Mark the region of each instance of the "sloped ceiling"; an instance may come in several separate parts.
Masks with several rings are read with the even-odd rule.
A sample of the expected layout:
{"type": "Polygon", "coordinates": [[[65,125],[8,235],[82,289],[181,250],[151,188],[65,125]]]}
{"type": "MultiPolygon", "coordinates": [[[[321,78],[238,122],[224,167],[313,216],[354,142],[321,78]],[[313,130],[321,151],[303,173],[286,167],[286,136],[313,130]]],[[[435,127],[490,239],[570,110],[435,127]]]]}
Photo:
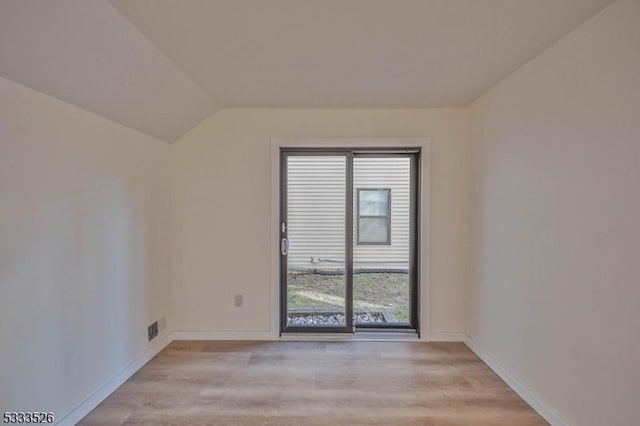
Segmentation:
{"type": "Polygon", "coordinates": [[[175,140],[219,107],[382,108],[442,107],[465,105],[612,1],[607,0],[156,0],[0,0],[0,75],[170,142],[175,140]]]}
{"type": "Polygon", "coordinates": [[[0,0],[0,75],[108,118],[127,126],[169,142],[174,141],[217,109],[215,102],[135,27],[106,1],[100,0],[0,0]]]}

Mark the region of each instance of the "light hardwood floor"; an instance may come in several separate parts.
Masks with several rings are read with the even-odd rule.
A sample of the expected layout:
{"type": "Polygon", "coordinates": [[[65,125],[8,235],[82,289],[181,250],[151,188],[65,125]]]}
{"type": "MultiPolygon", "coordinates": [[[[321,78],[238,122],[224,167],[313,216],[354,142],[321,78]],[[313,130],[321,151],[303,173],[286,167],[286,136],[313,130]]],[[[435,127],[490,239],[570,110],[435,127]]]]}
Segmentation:
{"type": "Polygon", "coordinates": [[[412,425],[437,426],[472,425],[544,425],[548,424],[462,343],[334,342],[238,342],[174,341],[88,415],[80,425],[115,425],[130,424],[167,425],[412,425]]]}

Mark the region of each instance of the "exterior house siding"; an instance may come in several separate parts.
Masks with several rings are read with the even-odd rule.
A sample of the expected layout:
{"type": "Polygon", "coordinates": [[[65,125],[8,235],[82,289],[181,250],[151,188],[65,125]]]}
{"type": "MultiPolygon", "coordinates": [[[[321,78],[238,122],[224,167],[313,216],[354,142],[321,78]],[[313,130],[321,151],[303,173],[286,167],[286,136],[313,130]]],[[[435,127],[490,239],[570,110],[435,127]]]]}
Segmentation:
{"type": "MultiPolygon", "coordinates": [[[[345,254],[345,222],[346,158],[338,156],[289,156],[287,165],[288,185],[287,197],[288,209],[288,236],[290,243],[288,264],[291,269],[329,271],[343,270],[345,254]]],[[[354,270],[407,270],[409,257],[410,209],[410,159],[402,157],[385,158],[355,157],[354,162],[354,237],[354,270]],[[391,245],[357,245],[358,224],[357,192],[358,188],[391,189],[391,245]]]]}

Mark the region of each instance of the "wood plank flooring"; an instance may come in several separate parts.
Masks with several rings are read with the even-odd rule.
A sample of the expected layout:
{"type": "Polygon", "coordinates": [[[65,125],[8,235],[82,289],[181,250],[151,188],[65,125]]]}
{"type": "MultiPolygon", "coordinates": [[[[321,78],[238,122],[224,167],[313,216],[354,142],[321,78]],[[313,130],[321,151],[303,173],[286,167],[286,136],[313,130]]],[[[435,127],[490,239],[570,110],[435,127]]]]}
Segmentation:
{"type": "Polygon", "coordinates": [[[82,425],[318,425],[371,425],[440,426],[479,425],[486,426],[509,425],[527,426],[548,424],[462,343],[376,342],[248,342],[174,341],[81,421],[82,425]]]}

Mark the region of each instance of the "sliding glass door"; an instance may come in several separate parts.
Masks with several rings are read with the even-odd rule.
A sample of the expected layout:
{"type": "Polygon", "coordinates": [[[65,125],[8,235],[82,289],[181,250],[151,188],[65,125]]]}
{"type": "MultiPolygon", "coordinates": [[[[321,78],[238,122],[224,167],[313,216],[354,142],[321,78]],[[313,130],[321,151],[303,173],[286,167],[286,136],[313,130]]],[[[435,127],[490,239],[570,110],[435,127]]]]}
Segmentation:
{"type": "Polygon", "coordinates": [[[348,332],[352,330],[352,318],[347,314],[351,311],[350,300],[347,267],[350,254],[347,235],[348,216],[347,199],[350,194],[348,182],[348,159],[345,153],[322,152],[310,153],[283,153],[283,175],[285,184],[281,195],[283,203],[282,218],[280,225],[281,243],[282,274],[286,289],[283,293],[283,303],[286,308],[284,328],[289,331],[302,330],[348,332]]]}
{"type": "Polygon", "coordinates": [[[281,154],[280,220],[281,298],[281,332],[352,332],[357,329],[417,329],[418,323],[418,177],[419,149],[396,150],[364,149],[282,149],[281,154]]]}

